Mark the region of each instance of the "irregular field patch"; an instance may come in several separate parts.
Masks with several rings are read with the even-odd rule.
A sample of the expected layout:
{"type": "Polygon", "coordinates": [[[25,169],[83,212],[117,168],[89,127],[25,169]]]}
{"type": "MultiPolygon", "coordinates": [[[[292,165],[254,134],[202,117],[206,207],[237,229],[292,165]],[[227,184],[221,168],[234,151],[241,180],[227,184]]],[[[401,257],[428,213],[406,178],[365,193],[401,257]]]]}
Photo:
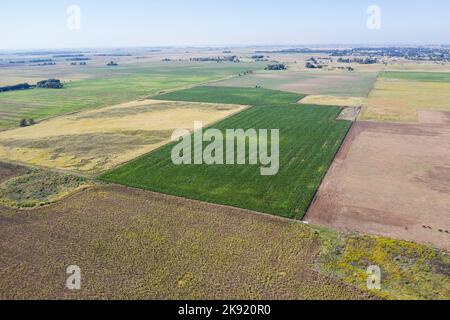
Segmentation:
{"type": "Polygon", "coordinates": [[[449,255],[420,245],[385,239],[342,234],[330,230],[311,228],[302,224],[243,210],[228,208],[117,186],[98,186],[47,207],[21,211],[0,207],[0,299],[289,299],[366,299],[375,296],[400,299],[448,299],[449,255]],[[367,267],[376,264],[382,268],[382,290],[366,293],[367,267]],[[65,288],[67,278],[66,267],[75,264],[82,268],[82,290],[70,291],[65,288]]]}
{"type": "Polygon", "coordinates": [[[13,164],[3,163],[0,162],[0,183],[1,183],[13,177],[18,176],[27,172],[27,169],[13,164]]]}
{"type": "Polygon", "coordinates": [[[450,73],[385,72],[378,80],[375,85],[374,90],[370,93],[367,104],[362,115],[362,119],[367,120],[389,121],[402,122],[418,122],[418,110],[431,110],[450,111],[450,73]]]}
{"type": "Polygon", "coordinates": [[[440,125],[423,125],[358,122],[352,128],[349,135],[318,192],[317,196],[306,217],[306,221],[343,230],[349,230],[430,244],[450,251],[450,221],[449,217],[450,199],[450,127],[440,125]]]}
{"type": "Polygon", "coordinates": [[[195,121],[202,121],[207,124],[212,123],[244,109],[244,106],[232,105],[178,102],[154,100],[141,100],[96,110],[91,110],[72,115],[64,116],[45,121],[29,127],[0,132],[0,159],[20,162],[39,166],[69,170],[86,173],[95,173],[111,168],[155,149],[169,142],[174,130],[180,128],[192,129],[195,121]]]}
{"type": "Polygon", "coordinates": [[[342,109],[338,107],[301,106],[296,102],[303,97],[295,94],[259,89],[199,87],[161,96],[160,99],[171,100],[203,101],[248,104],[255,106],[212,126],[224,132],[228,129],[280,129],[280,170],[276,176],[261,176],[260,165],[173,165],[171,158],[173,144],[169,145],[105,174],[101,178],[107,181],[169,194],[269,213],[292,218],[302,218],[307,209],[352,122],[336,120],[342,109]]]}
{"type": "Polygon", "coordinates": [[[369,298],[367,294],[320,274],[314,270],[314,263],[320,248],[320,242],[312,230],[300,224],[236,209],[227,208],[121,187],[98,187],[78,194],[52,206],[21,212],[0,208],[0,299],[357,299],[369,298]],[[64,287],[67,279],[66,267],[76,264],[82,269],[82,290],[69,291],[64,287]]]}
{"type": "Polygon", "coordinates": [[[284,91],[315,95],[326,95],[356,97],[367,97],[372,88],[378,73],[341,72],[323,71],[312,71],[308,72],[292,70],[286,71],[258,71],[251,74],[227,80],[217,82],[213,84],[214,86],[229,87],[251,87],[260,86],[264,88],[284,91]]]}

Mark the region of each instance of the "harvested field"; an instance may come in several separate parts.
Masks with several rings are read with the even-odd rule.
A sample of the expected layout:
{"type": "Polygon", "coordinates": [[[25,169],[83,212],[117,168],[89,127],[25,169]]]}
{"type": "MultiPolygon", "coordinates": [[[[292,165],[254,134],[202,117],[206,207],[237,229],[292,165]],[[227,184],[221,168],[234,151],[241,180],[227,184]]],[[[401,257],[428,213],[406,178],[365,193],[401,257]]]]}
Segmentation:
{"type": "Polygon", "coordinates": [[[259,86],[269,89],[308,94],[315,95],[326,95],[350,97],[367,97],[373,86],[377,77],[377,73],[358,73],[327,71],[303,71],[290,70],[286,71],[260,71],[247,75],[227,80],[217,82],[211,85],[217,86],[234,87],[252,87],[259,86]]]}
{"type": "Polygon", "coordinates": [[[315,261],[320,249],[320,243],[314,232],[304,225],[246,211],[201,203],[122,187],[111,186],[97,188],[85,191],[52,206],[23,212],[0,208],[0,299],[241,299],[362,299],[370,297],[363,292],[334,280],[315,271],[315,261]],[[65,289],[67,277],[66,268],[71,265],[78,265],[82,271],[82,290],[72,291],[65,289]]]}
{"type": "MultiPolygon", "coordinates": [[[[160,62],[146,65],[139,64],[131,65],[122,65],[116,68],[106,67],[103,63],[103,67],[84,67],[82,77],[87,77],[87,79],[66,83],[64,89],[55,90],[47,89],[38,89],[9,92],[1,92],[0,97],[0,130],[20,127],[19,123],[22,118],[38,120],[78,111],[105,107],[144,98],[161,91],[174,89],[192,85],[196,85],[210,81],[224,79],[242,72],[262,68],[261,64],[253,63],[226,63],[222,64],[200,63],[179,63],[167,64],[160,62]]],[[[23,79],[33,84],[36,79],[43,80],[44,75],[49,77],[57,74],[43,74],[36,68],[30,71],[29,80],[23,79]]],[[[18,68],[11,71],[20,75],[24,68],[18,68]]],[[[66,72],[71,79],[71,66],[66,66],[66,72]]],[[[0,75],[11,69],[0,69],[0,75]]],[[[64,75],[60,75],[62,80],[67,79],[64,75]]]]}
{"type": "Polygon", "coordinates": [[[357,108],[361,107],[366,103],[367,99],[360,97],[343,97],[335,96],[313,95],[309,95],[298,102],[301,104],[317,105],[334,106],[349,107],[353,107],[357,108]]]}
{"type": "Polygon", "coordinates": [[[379,78],[375,85],[374,90],[370,93],[367,104],[362,115],[362,119],[369,120],[403,122],[418,122],[418,110],[450,111],[450,73],[426,73],[390,72],[388,73],[383,73],[383,77],[379,78]]]}
{"type": "Polygon", "coordinates": [[[180,128],[193,129],[194,121],[202,121],[206,124],[212,123],[244,109],[245,106],[217,104],[193,103],[153,100],[142,100],[56,118],[29,127],[0,132],[0,159],[53,168],[75,171],[85,173],[96,173],[113,167],[151,151],[169,142],[174,130],[180,128]]]}
{"type": "Polygon", "coordinates": [[[344,230],[349,230],[430,244],[438,248],[450,250],[450,221],[449,217],[450,199],[450,127],[439,125],[390,124],[386,123],[356,122],[325,179],[305,219],[310,222],[344,230]]]}
{"type": "Polygon", "coordinates": [[[379,266],[381,270],[381,289],[373,293],[384,299],[405,300],[448,300],[450,296],[450,256],[447,252],[430,247],[415,243],[395,240],[382,237],[366,236],[338,233],[328,230],[321,230],[320,235],[323,245],[320,260],[321,270],[326,273],[364,290],[367,284],[367,266],[379,266]]]}
{"type": "Polygon", "coordinates": [[[418,110],[418,119],[420,123],[427,124],[433,124],[450,125],[450,111],[446,112],[442,111],[441,112],[437,111],[422,110],[418,110]]]}

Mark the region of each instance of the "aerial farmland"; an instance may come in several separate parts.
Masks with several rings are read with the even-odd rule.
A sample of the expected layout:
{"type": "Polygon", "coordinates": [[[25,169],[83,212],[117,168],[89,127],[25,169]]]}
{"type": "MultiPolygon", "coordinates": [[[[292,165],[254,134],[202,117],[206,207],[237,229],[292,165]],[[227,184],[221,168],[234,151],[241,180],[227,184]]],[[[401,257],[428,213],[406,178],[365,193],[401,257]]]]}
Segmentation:
{"type": "Polygon", "coordinates": [[[207,46],[89,47],[69,49],[0,50],[0,300],[252,300],[449,300],[450,296],[450,53],[448,46],[265,45],[207,46]],[[82,281],[71,277],[80,272],[82,281]]]}

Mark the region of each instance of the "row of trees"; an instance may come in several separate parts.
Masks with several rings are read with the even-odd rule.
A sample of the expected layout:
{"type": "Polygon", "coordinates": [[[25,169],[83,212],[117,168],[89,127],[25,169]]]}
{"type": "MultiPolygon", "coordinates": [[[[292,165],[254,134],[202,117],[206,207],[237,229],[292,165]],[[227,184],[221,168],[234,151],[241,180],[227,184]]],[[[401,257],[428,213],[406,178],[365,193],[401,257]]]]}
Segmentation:
{"type": "Polygon", "coordinates": [[[36,124],[35,120],[31,118],[32,119],[21,119],[19,125],[20,127],[24,127],[31,126],[36,124]]]}
{"type": "Polygon", "coordinates": [[[0,92],[14,91],[19,90],[25,90],[33,88],[33,86],[32,86],[27,83],[22,83],[24,84],[20,84],[9,86],[0,87],[0,92]]]}

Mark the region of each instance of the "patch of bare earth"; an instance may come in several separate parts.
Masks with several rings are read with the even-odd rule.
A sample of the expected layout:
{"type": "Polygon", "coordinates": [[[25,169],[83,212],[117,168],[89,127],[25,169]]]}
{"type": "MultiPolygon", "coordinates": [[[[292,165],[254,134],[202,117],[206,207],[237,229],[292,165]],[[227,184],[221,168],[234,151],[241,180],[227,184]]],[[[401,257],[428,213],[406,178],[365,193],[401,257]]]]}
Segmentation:
{"type": "Polygon", "coordinates": [[[441,125],[358,122],[354,125],[323,183],[306,217],[309,222],[349,231],[355,231],[429,244],[450,251],[450,127],[441,125]]]}
{"type": "Polygon", "coordinates": [[[11,178],[24,174],[28,171],[26,168],[12,164],[0,162],[0,183],[1,183],[11,178]]]}
{"type": "Polygon", "coordinates": [[[49,207],[23,211],[0,208],[0,299],[38,298],[49,299],[277,299],[345,299],[368,298],[366,294],[323,275],[315,271],[315,261],[320,249],[320,243],[317,236],[310,228],[298,223],[241,210],[203,203],[117,186],[104,186],[81,192],[49,207]],[[71,265],[80,266],[82,273],[82,290],[70,291],[65,288],[67,277],[66,268],[71,265]]]}

